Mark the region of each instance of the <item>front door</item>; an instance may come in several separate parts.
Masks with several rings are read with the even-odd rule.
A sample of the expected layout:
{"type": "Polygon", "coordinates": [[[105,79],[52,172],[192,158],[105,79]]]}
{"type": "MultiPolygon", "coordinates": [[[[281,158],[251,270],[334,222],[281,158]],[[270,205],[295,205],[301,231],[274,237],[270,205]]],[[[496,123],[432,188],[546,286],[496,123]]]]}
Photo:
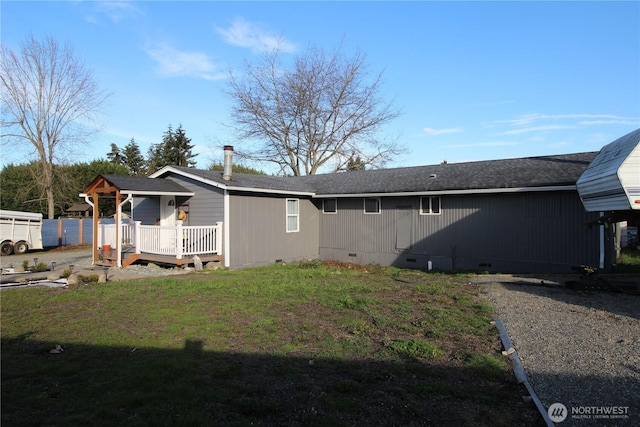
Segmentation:
{"type": "Polygon", "coordinates": [[[174,196],[160,196],[160,226],[171,226],[175,225],[176,215],[176,205],[174,196]]]}

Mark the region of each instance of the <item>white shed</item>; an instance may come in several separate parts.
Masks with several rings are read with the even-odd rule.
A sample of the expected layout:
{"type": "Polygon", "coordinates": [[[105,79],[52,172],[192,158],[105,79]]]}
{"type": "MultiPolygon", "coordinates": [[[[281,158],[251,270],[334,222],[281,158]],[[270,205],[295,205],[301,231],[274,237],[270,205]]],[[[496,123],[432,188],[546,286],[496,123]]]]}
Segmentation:
{"type": "Polygon", "coordinates": [[[594,212],[640,210],[640,128],[604,146],[595,158],[577,181],[577,189],[587,212],[594,212]]]}

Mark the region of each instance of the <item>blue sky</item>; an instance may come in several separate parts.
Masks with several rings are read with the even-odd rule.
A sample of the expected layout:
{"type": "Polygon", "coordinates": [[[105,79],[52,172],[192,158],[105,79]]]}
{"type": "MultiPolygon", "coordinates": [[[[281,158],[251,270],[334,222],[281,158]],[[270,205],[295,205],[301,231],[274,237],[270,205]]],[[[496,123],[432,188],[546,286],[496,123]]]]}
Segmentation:
{"type": "MultiPolygon", "coordinates": [[[[384,72],[383,97],[402,111],[402,115],[381,130],[382,137],[398,140],[408,152],[387,166],[409,166],[429,164],[593,151],[640,126],[640,2],[480,2],[338,2],[111,1],[21,2],[5,1],[0,2],[2,42],[16,47],[29,33],[40,39],[50,34],[61,42],[69,42],[103,89],[113,93],[103,109],[105,126],[101,134],[72,161],[88,161],[106,156],[112,142],[123,148],[134,137],[145,155],[149,145],[160,141],[168,126],[182,126],[196,147],[199,168],[222,160],[222,146],[231,143],[241,148],[229,130],[231,101],[226,95],[228,70],[241,71],[245,62],[259,62],[263,51],[279,40],[286,55],[293,57],[311,44],[330,50],[342,43],[344,54],[363,51],[372,74],[384,72]]],[[[2,146],[2,164],[24,162],[26,152],[2,146]]]]}

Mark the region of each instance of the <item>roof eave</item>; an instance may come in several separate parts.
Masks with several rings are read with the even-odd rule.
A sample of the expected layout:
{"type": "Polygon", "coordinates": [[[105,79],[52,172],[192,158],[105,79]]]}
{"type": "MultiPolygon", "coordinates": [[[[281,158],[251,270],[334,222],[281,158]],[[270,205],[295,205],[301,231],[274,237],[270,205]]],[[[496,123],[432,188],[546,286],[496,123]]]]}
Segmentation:
{"type": "Polygon", "coordinates": [[[316,193],[312,192],[299,191],[295,190],[268,189],[262,188],[250,187],[232,186],[227,186],[226,189],[230,191],[254,192],[261,193],[272,194],[295,195],[311,197],[316,197],[316,193]]]}
{"type": "Polygon", "coordinates": [[[158,178],[168,173],[172,173],[181,176],[192,179],[196,181],[222,189],[226,189],[229,187],[225,184],[194,174],[186,172],[182,170],[177,169],[170,166],[166,166],[153,174],[149,175],[149,178],[158,178]]]}
{"type": "Polygon", "coordinates": [[[535,192],[562,191],[576,191],[576,185],[561,185],[557,186],[526,187],[508,188],[478,189],[461,189],[443,190],[421,191],[391,192],[363,193],[350,193],[346,194],[334,193],[319,193],[312,196],[315,198],[337,198],[360,197],[395,197],[418,196],[443,195],[487,194],[508,193],[535,192]]]}
{"type": "Polygon", "coordinates": [[[163,195],[172,196],[177,196],[192,197],[196,194],[192,192],[182,192],[160,191],[153,191],[125,190],[121,190],[121,193],[134,196],[165,196],[163,195]]]}
{"type": "Polygon", "coordinates": [[[196,181],[225,190],[232,191],[239,191],[261,193],[272,194],[295,195],[312,197],[316,194],[314,192],[310,192],[294,190],[276,189],[271,189],[255,187],[247,187],[232,185],[233,181],[228,181],[229,185],[194,174],[188,173],[182,170],[167,166],[148,177],[153,178],[157,178],[167,173],[172,173],[195,180],[196,181]]]}

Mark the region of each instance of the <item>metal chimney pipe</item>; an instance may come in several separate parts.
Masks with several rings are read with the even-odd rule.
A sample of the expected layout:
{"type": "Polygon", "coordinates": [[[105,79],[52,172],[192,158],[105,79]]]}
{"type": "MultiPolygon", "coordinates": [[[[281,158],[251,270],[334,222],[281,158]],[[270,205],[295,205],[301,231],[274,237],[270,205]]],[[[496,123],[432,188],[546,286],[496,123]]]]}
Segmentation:
{"type": "Polygon", "coordinates": [[[232,164],[233,150],[233,146],[227,145],[224,148],[224,160],[223,179],[229,181],[232,179],[232,164]]]}

